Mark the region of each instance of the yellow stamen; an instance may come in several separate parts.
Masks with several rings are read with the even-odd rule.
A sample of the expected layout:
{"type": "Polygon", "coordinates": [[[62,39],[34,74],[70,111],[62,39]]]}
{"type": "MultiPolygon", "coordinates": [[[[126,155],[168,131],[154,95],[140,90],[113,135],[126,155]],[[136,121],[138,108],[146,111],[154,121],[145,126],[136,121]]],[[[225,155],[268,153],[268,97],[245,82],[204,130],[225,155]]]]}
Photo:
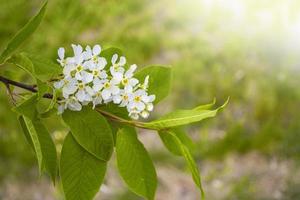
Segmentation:
{"type": "Polygon", "coordinates": [[[109,88],[110,87],[110,83],[106,82],[104,85],[105,88],[109,88]]]}
{"type": "Polygon", "coordinates": [[[122,80],[122,84],[125,85],[127,85],[129,81],[128,80],[127,78],[126,78],[122,80]]]}
{"type": "Polygon", "coordinates": [[[141,97],[140,96],[136,96],[134,99],[134,101],[139,102],[141,101],[141,97]]]}

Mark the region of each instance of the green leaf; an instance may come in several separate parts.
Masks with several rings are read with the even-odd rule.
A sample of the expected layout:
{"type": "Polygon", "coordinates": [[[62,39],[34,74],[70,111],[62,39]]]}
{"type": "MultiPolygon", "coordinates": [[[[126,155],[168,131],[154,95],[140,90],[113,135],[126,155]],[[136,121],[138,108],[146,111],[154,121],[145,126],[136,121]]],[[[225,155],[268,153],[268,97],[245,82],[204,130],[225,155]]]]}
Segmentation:
{"type": "Polygon", "coordinates": [[[156,98],[154,102],[155,104],[157,103],[167,96],[170,90],[171,84],[171,68],[167,67],[159,66],[148,66],[138,71],[135,75],[136,78],[142,83],[143,83],[146,76],[149,75],[149,84],[148,93],[151,94],[155,94],[156,98]]]}
{"type": "Polygon", "coordinates": [[[106,170],[106,162],[100,160],[95,157],[88,152],[77,143],[73,136],[69,133],[66,137],[63,146],[61,154],[60,165],[60,174],[63,188],[66,200],[92,200],[98,191],[103,181],[106,170]]]}
{"type": "MultiPolygon", "coordinates": [[[[105,111],[122,118],[125,119],[130,120],[130,118],[128,116],[128,112],[126,108],[124,107],[119,107],[118,105],[111,103],[109,103],[104,106],[100,106],[99,109],[103,111],[105,111]]],[[[111,128],[115,146],[116,142],[117,133],[119,130],[120,129],[124,127],[124,124],[121,123],[113,120],[110,120],[108,119],[109,124],[111,128]]]]}
{"type": "Polygon", "coordinates": [[[21,53],[13,55],[10,59],[7,60],[8,63],[14,64],[28,73],[33,77],[34,77],[34,68],[33,64],[29,58],[23,53],[21,53]]]}
{"type": "Polygon", "coordinates": [[[57,158],[56,149],[52,139],[48,131],[42,122],[38,117],[38,113],[37,113],[35,105],[36,103],[37,95],[33,95],[32,97],[22,103],[13,110],[17,112],[21,115],[20,119],[19,119],[25,135],[28,141],[33,148],[36,154],[40,171],[41,172],[44,168],[50,175],[54,183],[56,178],[57,172],[57,158]]]}
{"type": "Polygon", "coordinates": [[[37,15],[30,19],[30,21],[13,37],[8,44],[0,56],[0,64],[4,63],[8,57],[9,58],[11,56],[24,41],[25,40],[35,31],[41,22],[42,19],[45,13],[47,4],[47,1],[46,1],[40,10],[37,15]]]}
{"type": "Polygon", "coordinates": [[[177,110],[166,115],[157,120],[147,123],[144,124],[145,126],[150,128],[161,129],[174,127],[188,124],[196,122],[198,122],[204,119],[213,117],[217,114],[217,110],[202,110],[198,111],[194,110],[177,110]]]}
{"type": "MultiPolygon", "coordinates": [[[[38,98],[41,99],[45,93],[53,92],[52,91],[51,87],[47,81],[57,76],[61,73],[61,67],[51,62],[36,56],[29,55],[25,53],[19,53],[21,54],[16,54],[11,57],[7,62],[14,64],[28,73],[35,79],[37,84],[38,90],[38,98]]],[[[56,102],[56,98],[53,98],[52,102],[48,106],[51,107],[54,100],[54,104],[56,102]]]]}
{"type": "Polygon", "coordinates": [[[23,117],[22,115],[18,117],[18,119],[24,134],[27,141],[30,145],[33,150],[35,150],[34,145],[29,132],[26,125],[25,121],[24,116],[23,117]]]}
{"type": "Polygon", "coordinates": [[[24,120],[24,125],[26,126],[22,126],[24,134],[29,133],[30,139],[29,141],[31,141],[30,143],[34,144],[32,145],[33,149],[36,154],[37,159],[39,167],[40,174],[42,173],[43,167],[43,157],[41,147],[37,133],[32,122],[33,121],[28,118],[29,117],[21,116],[24,120]]]}
{"type": "Polygon", "coordinates": [[[32,120],[36,118],[37,116],[37,111],[35,107],[35,106],[37,102],[37,94],[34,94],[29,98],[20,103],[20,104],[12,109],[13,111],[25,116],[32,120]]]}
{"type": "Polygon", "coordinates": [[[201,105],[193,109],[196,110],[206,110],[210,109],[214,106],[216,102],[216,97],[215,99],[214,97],[213,102],[209,103],[210,104],[201,105]]]}
{"type": "Polygon", "coordinates": [[[32,146],[33,147],[36,154],[39,166],[40,172],[43,171],[43,168],[49,173],[52,179],[53,183],[55,183],[55,181],[57,173],[57,158],[56,149],[52,139],[48,131],[41,121],[36,119],[37,120],[33,121],[28,118],[24,116],[22,116],[23,121],[24,123],[22,126],[25,135],[29,134],[30,137],[27,138],[29,142],[32,146]]]}
{"type": "Polygon", "coordinates": [[[40,80],[44,82],[46,82],[56,77],[62,73],[62,67],[61,67],[57,64],[53,62],[52,61],[39,56],[23,53],[23,55],[30,59],[33,64],[34,72],[34,76],[40,80]]]}
{"type": "Polygon", "coordinates": [[[63,118],[64,122],[68,125],[74,137],[79,144],[89,152],[95,156],[99,159],[106,161],[108,161],[111,156],[113,149],[113,138],[111,130],[105,118],[95,110],[94,110],[86,105],[80,112],[67,110],[63,114],[63,118]]]}
{"type": "Polygon", "coordinates": [[[56,77],[62,73],[62,69],[58,64],[54,63],[50,60],[34,55],[31,55],[23,52],[23,53],[16,54],[11,57],[7,62],[11,63],[16,65],[27,72],[31,74],[31,76],[43,82],[46,82],[56,77]]]}
{"type": "Polygon", "coordinates": [[[201,192],[202,199],[205,199],[205,196],[204,191],[202,187],[200,175],[200,173],[196,163],[191,154],[189,150],[173,132],[169,131],[168,131],[163,134],[169,134],[169,139],[173,140],[174,144],[180,148],[181,154],[185,159],[187,163],[189,169],[192,175],[194,181],[196,185],[197,185],[201,192]]]}
{"type": "Polygon", "coordinates": [[[50,175],[52,179],[53,183],[55,183],[55,181],[57,173],[57,157],[56,148],[54,143],[48,131],[44,125],[41,121],[42,120],[37,120],[32,122],[33,125],[35,130],[38,137],[38,140],[40,144],[41,151],[43,164],[45,168],[46,172],[48,172],[50,175]]]}
{"type": "MultiPolygon", "coordinates": [[[[172,135],[171,135],[167,133],[169,132],[161,130],[163,131],[159,131],[159,135],[166,148],[172,153],[175,155],[182,156],[181,148],[178,146],[172,135]]],[[[172,132],[179,138],[182,143],[190,149],[194,149],[194,145],[191,139],[192,138],[189,138],[185,132],[180,129],[172,129],[171,132],[172,132]]]]}
{"type": "Polygon", "coordinates": [[[143,125],[149,128],[158,129],[162,129],[180,126],[193,123],[198,122],[204,119],[214,117],[217,113],[220,110],[226,106],[229,100],[229,98],[223,105],[218,108],[214,110],[193,110],[195,109],[189,110],[179,110],[169,113],[157,120],[151,121],[153,122],[144,123],[143,125]]]}
{"type": "Polygon", "coordinates": [[[138,139],[135,129],[130,127],[127,127],[122,129],[118,132],[117,139],[116,149],[117,163],[120,174],[130,189],[137,194],[142,196],[150,200],[154,199],[156,187],[157,187],[157,177],[154,166],[149,155],[143,145],[138,139]]]}

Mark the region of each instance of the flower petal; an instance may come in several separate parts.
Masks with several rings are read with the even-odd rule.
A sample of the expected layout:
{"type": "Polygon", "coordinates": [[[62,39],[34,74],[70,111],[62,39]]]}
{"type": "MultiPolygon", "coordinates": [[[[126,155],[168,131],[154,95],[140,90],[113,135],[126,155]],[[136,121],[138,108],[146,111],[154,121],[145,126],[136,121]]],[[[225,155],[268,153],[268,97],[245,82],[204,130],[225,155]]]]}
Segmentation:
{"type": "Polygon", "coordinates": [[[93,89],[96,93],[97,92],[103,88],[103,84],[102,81],[97,78],[96,77],[93,81],[93,89]]]}
{"type": "Polygon", "coordinates": [[[78,100],[78,101],[82,102],[85,101],[86,97],[86,92],[84,90],[80,90],[75,94],[77,95],[75,95],[78,100]]]}
{"type": "Polygon", "coordinates": [[[101,57],[97,59],[99,60],[98,61],[97,68],[102,69],[107,65],[107,62],[105,58],[101,57]]]}
{"type": "Polygon", "coordinates": [[[126,63],[126,59],[123,55],[122,57],[121,55],[119,63],[120,66],[124,66],[126,63]]]}
{"type": "Polygon", "coordinates": [[[104,89],[101,94],[103,99],[106,100],[108,100],[111,96],[111,92],[109,90],[105,89],[104,89]]]}
{"type": "Polygon", "coordinates": [[[129,81],[129,84],[132,86],[134,86],[138,84],[139,82],[139,80],[135,78],[131,78],[129,81]]]}
{"type": "Polygon", "coordinates": [[[111,86],[110,90],[112,94],[116,95],[116,93],[117,95],[120,91],[119,87],[112,85],[114,86],[111,86]]]}
{"type": "Polygon", "coordinates": [[[93,53],[94,57],[95,55],[99,55],[101,51],[101,49],[100,45],[95,45],[93,48],[93,53]]]}
{"type": "Polygon", "coordinates": [[[113,101],[115,104],[119,104],[120,103],[122,99],[120,95],[117,95],[113,96],[113,101]]]}
{"type": "Polygon", "coordinates": [[[125,76],[127,78],[131,78],[132,77],[135,70],[136,70],[137,66],[138,65],[135,64],[131,65],[129,69],[126,71],[125,76]]]}
{"type": "Polygon", "coordinates": [[[58,50],[58,55],[61,60],[65,59],[64,58],[65,53],[65,49],[62,47],[61,46],[58,50]]]}
{"type": "Polygon", "coordinates": [[[118,56],[119,55],[115,54],[112,56],[111,63],[114,64],[115,64],[118,58],[118,56]]]}
{"type": "Polygon", "coordinates": [[[93,80],[93,74],[90,73],[85,71],[82,71],[81,73],[82,77],[82,81],[87,84],[88,83],[92,82],[93,80]]]}
{"type": "Polygon", "coordinates": [[[64,82],[65,81],[61,80],[59,81],[58,81],[53,84],[54,88],[59,89],[63,87],[64,83],[64,82]]]}
{"type": "Polygon", "coordinates": [[[82,109],[82,105],[77,101],[74,101],[72,102],[67,105],[70,110],[76,111],[80,111],[82,109]]]}
{"type": "Polygon", "coordinates": [[[145,104],[141,102],[137,102],[136,105],[137,109],[140,111],[141,111],[145,109],[145,104]]]}

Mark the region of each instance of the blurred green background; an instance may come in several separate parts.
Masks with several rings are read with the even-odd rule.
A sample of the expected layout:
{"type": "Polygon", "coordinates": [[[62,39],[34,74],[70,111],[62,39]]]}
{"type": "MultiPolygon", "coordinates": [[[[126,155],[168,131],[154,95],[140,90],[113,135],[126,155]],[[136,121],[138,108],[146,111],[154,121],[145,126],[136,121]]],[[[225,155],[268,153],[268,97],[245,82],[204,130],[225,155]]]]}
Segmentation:
{"type": "MultiPolygon", "coordinates": [[[[104,47],[116,46],[122,49],[130,62],[142,67],[151,64],[163,64],[173,66],[173,86],[169,97],[157,106],[152,117],[156,117],[175,108],[189,108],[210,102],[216,97],[219,106],[230,96],[230,102],[223,112],[215,118],[186,128],[188,133],[196,143],[193,151],[202,172],[202,177],[208,200],[245,200],[249,199],[269,200],[274,199],[293,200],[300,199],[300,91],[299,87],[300,83],[300,2],[295,0],[124,0],[50,0],[44,20],[34,35],[22,46],[22,50],[48,57],[55,61],[58,48],[62,46],[71,51],[70,44],[92,45],[98,43],[104,47]]],[[[35,158],[20,129],[3,85],[0,89],[0,199],[15,200],[62,199],[59,187],[54,188],[46,177],[39,178],[35,158]]],[[[156,199],[189,200],[199,199],[199,194],[186,170],[183,160],[175,158],[164,149],[157,135],[141,131],[140,138],[149,150],[157,168],[160,183],[156,199]]],[[[36,13],[42,2],[38,0],[0,0],[0,51],[4,48],[10,38],[36,13]]],[[[105,183],[97,199],[135,200],[140,198],[129,192],[119,179],[113,160],[105,183]]],[[[13,66],[1,66],[0,74],[22,81],[30,82],[28,75],[13,66]]],[[[48,124],[59,149],[65,129],[59,125],[58,117],[52,117],[48,124]]]]}

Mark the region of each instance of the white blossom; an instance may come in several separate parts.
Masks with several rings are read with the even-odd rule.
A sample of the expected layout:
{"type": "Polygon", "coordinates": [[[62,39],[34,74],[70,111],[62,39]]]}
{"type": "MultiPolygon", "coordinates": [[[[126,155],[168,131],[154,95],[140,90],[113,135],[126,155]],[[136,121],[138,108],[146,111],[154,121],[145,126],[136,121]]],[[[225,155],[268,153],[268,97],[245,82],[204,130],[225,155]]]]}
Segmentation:
{"type": "Polygon", "coordinates": [[[118,88],[118,83],[112,79],[113,80],[106,80],[103,85],[102,96],[103,100],[108,100],[114,96],[112,95],[117,95],[120,91],[119,86],[118,88]]]}
{"type": "Polygon", "coordinates": [[[130,67],[125,73],[121,81],[122,85],[124,86],[124,90],[127,92],[132,92],[134,87],[135,86],[137,85],[139,81],[137,81],[139,80],[133,77],[134,73],[135,69],[136,71],[137,65],[133,64],[135,65],[131,65],[130,67]]]}
{"type": "Polygon", "coordinates": [[[105,68],[107,64],[107,60],[103,57],[100,56],[101,52],[101,45],[96,45],[92,47],[88,46],[84,49],[79,45],[71,44],[74,55],[70,57],[65,57],[65,49],[61,47],[58,50],[58,62],[63,68],[63,77],[53,84],[54,88],[61,91],[62,96],[59,102],[58,111],[59,114],[63,113],[65,109],[69,109],[73,111],[80,111],[82,107],[91,104],[93,108],[100,104],[113,103],[127,108],[128,114],[131,118],[136,119],[140,117],[147,118],[153,109],[153,102],[155,99],[155,95],[149,95],[147,90],[149,85],[149,76],[146,76],[143,84],[139,83],[139,80],[134,77],[134,73],[137,68],[135,64],[132,65],[125,71],[126,57],[114,54],[111,59],[111,65],[109,68],[105,68]]]}
{"type": "Polygon", "coordinates": [[[56,60],[60,63],[61,66],[65,66],[65,58],[64,60],[65,54],[65,49],[62,47],[58,49],[58,55],[59,59],[56,60]]]}
{"type": "Polygon", "coordinates": [[[116,82],[120,83],[123,77],[123,74],[125,70],[124,67],[126,63],[126,58],[123,56],[120,57],[119,62],[117,62],[118,58],[118,55],[116,54],[115,53],[112,57],[111,61],[112,65],[110,68],[110,72],[113,77],[113,78],[116,82]]]}

